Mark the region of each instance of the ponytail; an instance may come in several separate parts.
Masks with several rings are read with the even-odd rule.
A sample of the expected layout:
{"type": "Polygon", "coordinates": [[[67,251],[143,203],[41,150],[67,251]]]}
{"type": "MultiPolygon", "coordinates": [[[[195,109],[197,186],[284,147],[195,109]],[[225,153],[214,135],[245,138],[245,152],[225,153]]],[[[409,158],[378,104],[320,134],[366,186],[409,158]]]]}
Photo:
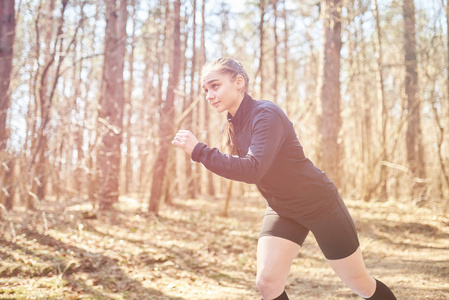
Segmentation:
{"type": "Polygon", "coordinates": [[[224,125],[224,128],[222,136],[222,146],[224,151],[232,155],[237,155],[238,157],[240,153],[236,144],[236,140],[234,129],[234,127],[230,120],[227,120],[224,125]]]}

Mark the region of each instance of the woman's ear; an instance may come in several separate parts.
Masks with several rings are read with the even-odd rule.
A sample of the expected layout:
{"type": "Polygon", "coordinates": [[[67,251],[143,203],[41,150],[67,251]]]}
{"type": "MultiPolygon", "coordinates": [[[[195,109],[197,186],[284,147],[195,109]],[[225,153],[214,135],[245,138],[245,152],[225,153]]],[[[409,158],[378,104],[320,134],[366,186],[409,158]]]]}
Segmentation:
{"type": "Polygon", "coordinates": [[[238,75],[236,79],[237,85],[237,87],[240,91],[241,90],[243,89],[245,84],[243,76],[239,75],[238,75]]]}

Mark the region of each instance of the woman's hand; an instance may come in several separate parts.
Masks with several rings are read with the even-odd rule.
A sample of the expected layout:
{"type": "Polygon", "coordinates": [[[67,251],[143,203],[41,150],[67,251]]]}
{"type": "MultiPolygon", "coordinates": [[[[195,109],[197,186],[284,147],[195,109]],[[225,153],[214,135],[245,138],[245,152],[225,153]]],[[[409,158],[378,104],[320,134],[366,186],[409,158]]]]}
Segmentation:
{"type": "Polygon", "coordinates": [[[195,147],[198,143],[198,139],[193,135],[193,133],[188,130],[179,130],[175,136],[172,142],[172,144],[184,150],[184,151],[190,155],[195,147]]]}

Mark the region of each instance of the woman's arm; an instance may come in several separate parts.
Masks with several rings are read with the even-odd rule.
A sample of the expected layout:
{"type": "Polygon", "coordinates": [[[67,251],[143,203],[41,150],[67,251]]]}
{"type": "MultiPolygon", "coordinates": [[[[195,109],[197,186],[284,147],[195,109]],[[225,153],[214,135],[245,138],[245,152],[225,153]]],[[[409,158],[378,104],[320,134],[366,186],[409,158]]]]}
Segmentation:
{"type": "Polygon", "coordinates": [[[264,109],[258,113],[255,121],[252,127],[252,133],[251,142],[247,153],[245,157],[232,156],[228,154],[221,153],[217,148],[210,148],[206,145],[200,142],[196,144],[191,153],[191,156],[194,161],[200,162],[208,169],[218,175],[234,180],[257,184],[270,168],[278,153],[286,137],[286,132],[284,128],[282,117],[276,111],[269,109],[264,109]]]}

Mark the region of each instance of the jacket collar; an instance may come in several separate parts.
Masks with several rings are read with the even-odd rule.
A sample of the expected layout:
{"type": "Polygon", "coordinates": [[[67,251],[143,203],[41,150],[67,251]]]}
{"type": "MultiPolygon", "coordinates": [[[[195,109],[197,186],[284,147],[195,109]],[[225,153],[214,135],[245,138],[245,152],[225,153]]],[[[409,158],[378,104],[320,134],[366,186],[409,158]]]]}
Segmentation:
{"type": "Polygon", "coordinates": [[[227,116],[227,120],[231,122],[233,124],[234,128],[239,128],[243,125],[245,120],[246,120],[247,116],[246,112],[250,110],[252,106],[254,101],[250,95],[246,93],[234,117],[228,112],[227,116]]]}

